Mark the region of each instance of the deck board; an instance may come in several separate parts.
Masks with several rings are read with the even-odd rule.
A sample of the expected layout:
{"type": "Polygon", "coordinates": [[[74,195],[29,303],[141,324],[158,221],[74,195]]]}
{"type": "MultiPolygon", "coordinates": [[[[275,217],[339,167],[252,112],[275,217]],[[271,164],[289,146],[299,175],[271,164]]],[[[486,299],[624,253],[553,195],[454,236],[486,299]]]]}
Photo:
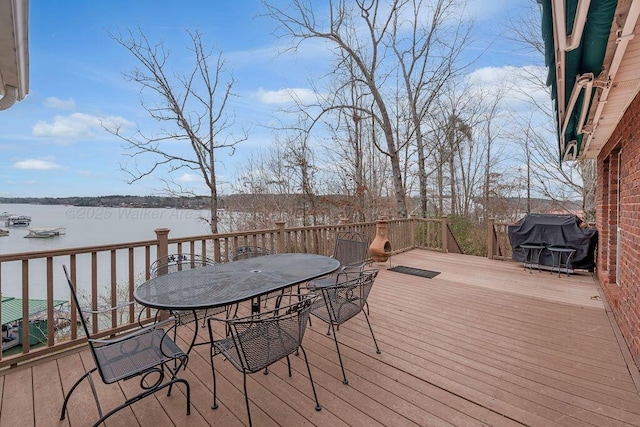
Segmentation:
{"type": "Polygon", "coordinates": [[[59,426],[68,425],[68,420],[61,422],[59,419],[61,409],[60,404],[64,397],[60,381],[59,373],[56,360],[49,360],[41,364],[35,365],[32,370],[34,419],[36,425],[44,426],[53,425],[59,426]]]}
{"type": "Polygon", "coordinates": [[[5,376],[2,406],[0,424],[2,426],[6,426],[29,425],[29,422],[35,423],[33,409],[34,404],[32,382],[32,374],[31,370],[18,370],[10,376],[5,376]]]}
{"type": "MultiPolygon", "coordinates": [[[[640,426],[640,396],[629,370],[623,355],[592,275],[586,272],[558,278],[557,274],[524,270],[521,264],[460,255],[415,250],[391,257],[391,263],[373,264],[381,270],[369,299],[372,325],[382,353],[377,355],[363,314],[340,326],[338,337],[349,384],[344,386],[333,339],[326,335],[327,326],[314,318],[304,341],[322,410],[317,413],[303,357],[291,357],[293,375],[289,378],[284,360],[272,366],[268,375],[257,373],[247,379],[254,425],[381,426],[513,426],[517,425],[616,426],[640,426]],[[428,279],[387,271],[390,264],[440,271],[438,277],[428,279]]],[[[58,420],[64,394],[87,367],[94,366],[87,347],[0,372],[0,425],[85,426],[98,418],[88,382],[83,382],[70,401],[68,417],[63,423],[58,420]]],[[[211,410],[212,386],[208,347],[200,345],[192,351],[187,370],[180,373],[191,385],[192,411],[188,417],[185,412],[185,388],[179,384],[168,397],[164,391],[137,403],[108,420],[107,425],[167,426],[172,425],[247,425],[241,373],[219,357],[215,359],[218,384],[219,409],[211,410]]],[[[105,411],[136,391],[136,380],[106,386],[98,379],[95,384],[105,411]]],[[[186,345],[192,335],[193,325],[179,329],[179,344],[186,345]]],[[[207,330],[198,328],[203,340],[207,330]]]]}

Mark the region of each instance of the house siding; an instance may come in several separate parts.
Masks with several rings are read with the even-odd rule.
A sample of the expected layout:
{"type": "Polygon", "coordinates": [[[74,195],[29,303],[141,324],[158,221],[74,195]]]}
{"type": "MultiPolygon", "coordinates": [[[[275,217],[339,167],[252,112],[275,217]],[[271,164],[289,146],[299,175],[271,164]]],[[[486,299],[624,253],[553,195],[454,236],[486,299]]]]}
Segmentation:
{"type": "Polygon", "coordinates": [[[636,96],[606,144],[598,155],[597,164],[598,171],[596,197],[597,208],[596,222],[599,233],[599,246],[596,263],[597,277],[634,360],[640,368],[640,261],[640,193],[640,96],[636,96]],[[621,231],[618,238],[618,225],[621,231]],[[619,278],[616,273],[619,266],[619,278]]]}

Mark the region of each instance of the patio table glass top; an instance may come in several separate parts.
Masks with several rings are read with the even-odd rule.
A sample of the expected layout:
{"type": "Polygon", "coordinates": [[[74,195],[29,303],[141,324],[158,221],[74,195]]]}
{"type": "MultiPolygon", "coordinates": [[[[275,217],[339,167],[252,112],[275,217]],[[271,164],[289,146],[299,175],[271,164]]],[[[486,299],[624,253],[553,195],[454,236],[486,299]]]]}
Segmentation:
{"type": "Polygon", "coordinates": [[[268,255],[171,273],[153,278],[140,285],[134,292],[134,299],[139,303],[151,308],[171,310],[193,310],[219,307],[234,304],[287,288],[331,273],[338,269],[340,263],[333,258],[312,254],[287,254],[268,255]]]}

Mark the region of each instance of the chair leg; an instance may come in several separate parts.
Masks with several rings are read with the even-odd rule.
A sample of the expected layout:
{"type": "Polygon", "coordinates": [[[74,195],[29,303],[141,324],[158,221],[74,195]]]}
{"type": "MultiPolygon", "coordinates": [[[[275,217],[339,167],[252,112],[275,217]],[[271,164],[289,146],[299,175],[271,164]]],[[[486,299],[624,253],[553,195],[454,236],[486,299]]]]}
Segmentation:
{"type": "Polygon", "coordinates": [[[322,408],[320,404],[319,403],[317,395],[310,368],[306,354],[305,349],[301,346],[298,347],[302,350],[305,361],[309,377],[311,383],[312,389],[316,403],[315,407],[316,411],[320,411],[322,408]]]}
{"type": "Polygon", "coordinates": [[[217,399],[217,395],[216,378],[214,364],[213,357],[214,359],[213,348],[211,348],[210,353],[210,359],[212,371],[213,387],[213,402],[211,407],[212,409],[216,409],[218,408],[217,399]]]}
{"type": "Polygon", "coordinates": [[[348,384],[348,380],[347,380],[345,371],[343,366],[343,362],[341,357],[341,353],[340,353],[338,341],[337,339],[335,327],[333,323],[330,323],[330,327],[333,331],[333,338],[335,343],[338,356],[343,376],[343,384],[348,384]]]}
{"type": "MultiPolygon", "coordinates": [[[[179,317],[176,317],[173,327],[173,341],[177,343],[177,330],[179,325],[180,327],[180,322],[179,317]]],[[[173,364],[173,368],[172,373],[174,377],[179,370],[183,365],[184,361],[182,361],[178,365],[178,360],[174,359],[173,364]]],[[[194,346],[197,335],[197,327],[196,325],[193,338],[187,353],[190,353],[191,348],[194,346]]],[[[172,391],[172,383],[167,390],[167,396],[170,396],[172,391]]],[[[195,311],[194,314],[195,317],[195,311]]]]}
{"type": "MultiPolygon", "coordinates": [[[[70,398],[73,393],[77,387],[84,379],[88,377],[97,370],[97,368],[93,368],[81,376],[74,384],[69,391],[65,397],[62,408],[60,420],[64,420],[66,415],[66,409],[70,398]]],[[[99,415],[102,416],[101,410],[95,389],[95,387],[91,381],[91,386],[96,404],[98,408],[99,415]]]]}
{"type": "Polygon", "coordinates": [[[252,427],[252,422],[251,418],[249,402],[247,390],[247,376],[246,372],[243,372],[243,384],[245,399],[249,423],[249,426],[252,427]]]}
{"type": "Polygon", "coordinates": [[[123,409],[162,389],[166,387],[171,387],[174,383],[179,382],[185,384],[186,388],[187,410],[187,415],[190,415],[190,386],[186,380],[179,378],[174,378],[168,382],[157,387],[145,390],[144,392],[127,400],[122,404],[103,415],[100,418],[93,426],[96,427],[101,424],[111,416],[123,409]]]}
{"type": "Polygon", "coordinates": [[[376,348],[376,352],[377,354],[381,354],[381,352],[379,348],[372,329],[367,313],[363,310],[362,310],[364,314],[369,328],[376,348]]]}
{"type": "Polygon", "coordinates": [[[185,380],[181,379],[177,379],[175,380],[184,383],[186,386],[186,398],[187,402],[186,403],[187,407],[186,414],[189,415],[190,415],[190,410],[191,406],[190,397],[191,397],[190,392],[190,384],[185,380]]]}

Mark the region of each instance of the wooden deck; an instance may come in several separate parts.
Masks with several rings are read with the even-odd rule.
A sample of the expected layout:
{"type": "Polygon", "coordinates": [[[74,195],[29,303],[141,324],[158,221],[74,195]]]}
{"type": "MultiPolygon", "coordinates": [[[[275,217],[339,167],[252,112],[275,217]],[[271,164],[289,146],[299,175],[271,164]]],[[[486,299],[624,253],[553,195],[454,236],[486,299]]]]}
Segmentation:
{"type": "MultiPolygon", "coordinates": [[[[248,381],[254,426],[286,425],[353,426],[525,425],[540,426],[561,425],[640,426],[640,398],[634,378],[639,375],[636,366],[628,366],[592,276],[585,272],[562,278],[548,272],[525,272],[520,264],[459,255],[416,250],[392,257],[392,263],[442,272],[432,280],[388,271],[389,263],[376,265],[381,270],[369,300],[372,325],[383,354],[377,355],[362,314],[341,327],[338,334],[350,385],[343,385],[333,340],[325,335],[326,326],[316,319],[304,340],[323,411],[315,412],[303,358],[292,357],[293,377],[287,377],[285,361],[272,366],[269,375],[253,374],[248,381]]],[[[63,394],[92,362],[87,350],[83,349],[0,373],[0,426],[86,426],[98,417],[87,382],[73,396],[67,420],[58,421],[63,394]]],[[[207,349],[201,346],[192,354],[184,376],[192,386],[192,414],[186,417],[183,388],[168,397],[162,392],[135,404],[110,419],[107,424],[154,426],[244,425],[247,421],[242,390],[242,375],[223,360],[218,361],[220,408],[211,410],[211,377],[207,349]]],[[[125,383],[113,386],[96,385],[105,407],[114,406],[137,385],[125,383]]]]}

